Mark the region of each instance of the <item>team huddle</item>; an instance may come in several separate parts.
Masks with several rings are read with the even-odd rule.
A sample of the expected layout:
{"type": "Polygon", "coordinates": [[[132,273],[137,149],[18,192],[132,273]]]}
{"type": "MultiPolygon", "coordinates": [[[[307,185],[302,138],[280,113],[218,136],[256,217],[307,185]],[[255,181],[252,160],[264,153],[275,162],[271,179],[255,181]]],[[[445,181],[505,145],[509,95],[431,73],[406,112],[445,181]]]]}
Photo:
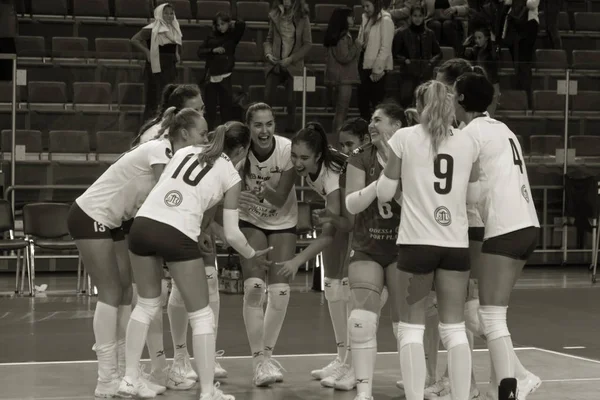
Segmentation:
{"type": "Polygon", "coordinates": [[[234,400],[234,396],[222,393],[218,380],[228,377],[218,361],[215,343],[219,318],[219,297],[215,257],[215,237],[239,252],[244,280],[243,316],[253,362],[253,385],[268,387],[284,380],[283,367],[272,357],[290,300],[290,283],[301,266],[322,253],[325,279],[324,285],[337,348],[337,357],[323,368],[309,373],[325,387],[357,392],[355,400],[371,400],[380,312],[389,297],[403,379],[396,383],[408,400],[430,399],[448,395],[455,400],[481,399],[473,376],[471,358],[474,335],[486,340],[491,360],[490,386],[484,398],[492,400],[524,399],[541,385],[541,380],[522,366],[514,351],[506,320],[511,291],[527,260],[536,247],[539,225],[519,142],[508,127],[486,114],[495,90],[484,74],[458,58],[441,65],[437,78],[416,88],[416,110],[404,110],[391,102],[377,106],[369,123],[359,118],[348,119],[337,132],[340,150],[333,149],[321,124],[309,123],[290,139],[276,135],[274,113],[266,103],[255,103],[248,108],[245,123],[231,121],[208,133],[200,90],[194,85],[172,85],[166,89],[160,114],[143,127],[131,150],[123,154],[73,205],[67,222],[84,263],[99,291],[93,326],[99,368],[95,397],[152,398],[168,390],[189,390],[199,382],[202,400],[234,400]],[[298,203],[294,184],[299,174],[325,202],[325,209],[314,211],[313,220],[321,233],[297,254],[298,203]],[[167,308],[175,353],[172,365],[167,364],[163,347],[161,283],[165,263],[174,282],[167,308]],[[449,352],[446,374],[436,379],[439,340],[449,352]],[[146,344],[153,369],[147,374],[139,364],[146,344]],[[187,347],[187,325],[191,326],[195,369],[191,363],[187,347]]]}

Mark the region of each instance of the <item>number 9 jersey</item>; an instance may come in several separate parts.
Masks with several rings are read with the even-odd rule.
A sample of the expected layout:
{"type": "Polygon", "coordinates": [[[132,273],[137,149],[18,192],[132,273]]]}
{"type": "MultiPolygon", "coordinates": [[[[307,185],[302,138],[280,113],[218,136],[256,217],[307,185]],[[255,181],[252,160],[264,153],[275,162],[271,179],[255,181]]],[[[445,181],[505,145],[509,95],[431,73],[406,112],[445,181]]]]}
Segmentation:
{"type": "Polygon", "coordinates": [[[201,232],[201,224],[204,213],[223,199],[225,192],[241,181],[239,174],[228,157],[224,154],[217,158],[212,166],[198,160],[198,156],[205,148],[201,146],[189,146],[177,151],[170,162],[166,167],[160,179],[138,212],[136,217],[145,217],[172,226],[196,242],[201,232]]]}
{"type": "MultiPolygon", "coordinates": [[[[397,253],[396,243],[398,228],[400,221],[400,206],[395,200],[384,204],[376,198],[366,209],[355,216],[355,223],[353,231],[352,250],[370,255],[379,255],[388,256],[397,253]]],[[[383,169],[377,158],[377,147],[369,144],[354,151],[347,160],[349,164],[365,172],[365,187],[377,181],[383,169]]]]}
{"type": "Polygon", "coordinates": [[[532,197],[526,167],[523,160],[521,146],[516,136],[505,124],[490,117],[479,117],[470,122],[462,131],[474,138],[480,148],[480,179],[482,192],[478,206],[485,225],[485,231],[484,240],[529,227],[539,227],[539,223],[532,197]]]}

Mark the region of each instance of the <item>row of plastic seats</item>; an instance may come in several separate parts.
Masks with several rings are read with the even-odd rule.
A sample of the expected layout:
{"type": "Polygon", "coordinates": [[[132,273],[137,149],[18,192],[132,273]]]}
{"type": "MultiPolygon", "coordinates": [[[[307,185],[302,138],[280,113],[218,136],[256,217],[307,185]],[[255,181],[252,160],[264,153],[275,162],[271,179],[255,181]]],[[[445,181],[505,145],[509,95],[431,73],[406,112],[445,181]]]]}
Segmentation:
{"type": "MultiPolygon", "coordinates": [[[[86,131],[74,130],[50,131],[47,136],[47,148],[44,144],[43,133],[37,130],[17,130],[15,134],[17,146],[25,146],[25,153],[42,153],[46,151],[51,154],[54,153],[78,153],[85,154],[89,153],[93,150],[98,154],[120,154],[130,149],[132,141],[134,137],[134,133],[130,132],[110,131],[103,131],[97,132],[94,136],[95,145],[93,149],[90,142],[90,134],[86,131]]],[[[1,139],[0,144],[3,153],[11,152],[12,134],[12,130],[2,130],[0,136],[1,139]]]]}

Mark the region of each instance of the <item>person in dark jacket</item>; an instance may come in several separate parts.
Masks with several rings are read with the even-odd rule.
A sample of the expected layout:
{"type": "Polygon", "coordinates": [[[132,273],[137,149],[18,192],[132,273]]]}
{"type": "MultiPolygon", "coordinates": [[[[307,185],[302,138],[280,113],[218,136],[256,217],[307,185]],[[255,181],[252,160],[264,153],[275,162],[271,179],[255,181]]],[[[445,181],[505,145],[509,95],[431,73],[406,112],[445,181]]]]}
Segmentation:
{"type": "Polygon", "coordinates": [[[392,53],[400,68],[401,73],[400,94],[399,102],[405,108],[409,107],[413,102],[414,96],[414,92],[418,85],[428,80],[432,79],[435,66],[442,60],[442,53],[438,42],[433,31],[426,27],[424,23],[424,19],[426,10],[423,6],[412,6],[410,12],[411,23],[407,29],[397,31],[394,37],[392,53]]]}
{"type": "Polygon", "coordinates": [[[217,103],[220,107],[221,124],[223,124],[233,119],[233,96],[231,75],[234,69],[236,48],[244,33],[246,24],[242,21],[235,21],[226,13],[218,12],[213,20],[213,31],[198,50],[198,58],[206,59],[205,72],[206,86],[205,90],[206,112],[205,116],[210,130],[216,128],[217,103]]]}
{"type": "Polygon", "coordinates": [[[492,102],[487,111],[493,118],[497,106],[500,94],[499,75],[498,76],[499,61],[498,50],[496,45],[492,39],[490,29],[484,26],[477,26],[473,28],[473,34],[474,46],[465,50],[465,58],[473,63],[471,64],[480,66],[485,72],[487,77],[493,85],[494,89],[494,97],[492,102]]]}

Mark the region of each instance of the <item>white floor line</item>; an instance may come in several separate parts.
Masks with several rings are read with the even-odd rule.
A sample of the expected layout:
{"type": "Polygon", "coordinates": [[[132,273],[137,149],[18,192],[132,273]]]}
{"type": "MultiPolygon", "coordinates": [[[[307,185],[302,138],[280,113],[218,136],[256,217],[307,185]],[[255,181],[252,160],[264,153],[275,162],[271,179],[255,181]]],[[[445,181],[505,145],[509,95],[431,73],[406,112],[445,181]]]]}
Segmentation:
{"type": "Polygon", "coordinates": [[[600,360],[598,360],[590,358],[578,356],[573,355],[569,354],[541,348],[534,348],[535,350],[565,357],[579,360],[584,361],[591,362],[596,364],[600,364],[600,360]]]}

